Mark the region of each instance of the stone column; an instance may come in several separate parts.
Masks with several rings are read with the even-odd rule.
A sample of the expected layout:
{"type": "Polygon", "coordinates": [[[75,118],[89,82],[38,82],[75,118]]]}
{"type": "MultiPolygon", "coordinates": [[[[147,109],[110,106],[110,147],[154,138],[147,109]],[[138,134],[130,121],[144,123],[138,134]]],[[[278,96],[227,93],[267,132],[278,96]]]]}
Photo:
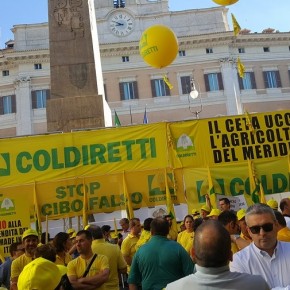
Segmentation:
{"type": "Polygon", "coordinates": [[[48,0],[49,18],[50,62],[51,74],[51,98],[47,103],[47,119],[48,131],[69,131],[73,129],[91,128],[108,126],[112,124],[111,113],[104,97],[103,81],[95,14],[94,0],[48,0]]]}
{"type": "Polygon", "coordinates": [[[235,63],[233,59],[231,58],[222,58],[224,59],[220,59],[221,65],[221,70],[223,79],[224,89],[224,94],[226,98],[227,114],[230,115],[234,115],[243,114],[243,110],[240,98],[240,93],[238,81],[237,71],[235,67],[235,63]]]}
{"type": "Polygon", "coordinates": [[[32,110],[31,95],[30,86],[30,77],[18,77],[14,82],[15,87],[16,103],[17,120],[16,133],[17,136],[22,135],[32,135],[33,133],[32,110]]]}

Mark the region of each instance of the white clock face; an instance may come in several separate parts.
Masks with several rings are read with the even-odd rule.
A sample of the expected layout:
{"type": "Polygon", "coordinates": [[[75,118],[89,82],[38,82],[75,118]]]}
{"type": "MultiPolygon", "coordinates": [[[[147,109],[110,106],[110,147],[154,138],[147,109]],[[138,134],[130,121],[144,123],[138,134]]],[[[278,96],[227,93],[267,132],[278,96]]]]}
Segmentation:
{"type": "Polygon", "coordinates": [[[112,33],[119,37],[126,36],[132,32],[134,28],[134,18],[129,14],[125,12],[115,12],[110,18],[109,23],[110,29],[112,33]]]}

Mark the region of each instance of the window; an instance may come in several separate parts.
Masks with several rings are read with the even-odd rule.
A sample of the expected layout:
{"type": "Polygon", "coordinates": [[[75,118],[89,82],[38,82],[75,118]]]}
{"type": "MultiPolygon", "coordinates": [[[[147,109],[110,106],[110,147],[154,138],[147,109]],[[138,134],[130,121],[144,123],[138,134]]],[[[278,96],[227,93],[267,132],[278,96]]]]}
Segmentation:
{"type": "Polygon", "coordinates": [[[206,48],[206,53],[208,54],[213,53],[213,49],[211,48],[206,48]]]}
{"type": "Polygon", "coordinates": [[[122,62],[129,62],[129,56],[122,56],[122,62]]]}
{"type": "Polygon", "coordinates": [[[8,95],[10,96],[6,96],[0,97],[0,115],[15,113],[16,113],[16,96],[14,95],[8,95]]]}
{"type": "Polygon", "coordinates": [[[238,48],[238,53],[245,53],[245,48],[238,48]]]}
{"type": "Polygon", "coordinates": [[[170,91],[168,87],[164,81],[163,79],[153,79],[155,80],[151,80],[151,84],[152,96],[155,97],[166,96],[170,96],[170,91]]]}
{"type": "Polygon", "coordinates": [[[125,6],[125,0],[113,0],[114,9],[115,8],[124,8],[125,6]]]}
{"type": "Polygon", "coordinates": [[[266,52],[270,52],[270,48],[268,47],[263,47],[263,51],[266,52]]]}
{"type": "Polygon", "coordinates": [[[280,75],[279,71],[264,71],[263,73],[265,88],[280,88],[281,86],[281,82],[280,75]]]}
{"type": "Polygon", "coordinates": [[[123,82],[119,83],[119,87],[120,91],[121,100],[127,100],[138,99],[138,92],[137,81],[132,81],[134,82],[123,82]]]}
{"type": "Polygon", "coordinates": [[[180,50],[179,52],[179,56],[183,57],[184,56],[186,55],[185,50],[180,50]]]}
{"type": "Polygon", "coordinates": [[[2,72],[2,76],[9,76],[9,70],[3,70],[2,72]]]}
{"type": "Polygon", "coordinates": [[[189,94],[191,90],[191,77],[189,76],[183,76],[179,79],[181,80],[181,84],[182,94],[189,94]]]}
{"type": "Polygon", "coordinates": [[[50,97],[50,90],[34,90],[36,91],[32,91],[32,108],[35,109],[46,108],[46,102],[50,97]]]}
{"type": "Polygon", "coordinates": [[[245,72],[244,77],[244,78],[239,77],[239,73],[238,76],[240,90],[247,90],[256,89],[256,85],[255,76],[253,72],[245,72]]]}
{"type": "Polygon", "coordinates": [[[42,64],[38,63],[40,64],[34,64],[34,69],[37,70],[43,69],[42,68],[42,64]]]}
{"type": "Polygon", "coordinates": [[[222,77],[221,73],[208,73],[210,74],[205,74],[204,77],[205,81],[206,91],[217,91],[222,90],[224,89],[223,84],[222,77]]]}

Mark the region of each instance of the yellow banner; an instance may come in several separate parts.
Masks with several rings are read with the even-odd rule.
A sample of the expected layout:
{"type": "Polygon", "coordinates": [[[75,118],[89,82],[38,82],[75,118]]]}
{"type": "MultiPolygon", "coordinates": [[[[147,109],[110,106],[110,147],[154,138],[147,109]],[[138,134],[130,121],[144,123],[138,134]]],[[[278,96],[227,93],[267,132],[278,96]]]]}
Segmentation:
{"type": "Polygon", "coordinates": [[[30,220],[34,218],[33,203],[30,186],[18,186],[20,187],[2,188],[0,191],[0,205],[1,203],[0,212],[0,254],[5,257],[10,257],[9,248],[10,244],[16,242],[21,242],[21,238],[24,231],[28,228],[30,228],[30,220]]]}

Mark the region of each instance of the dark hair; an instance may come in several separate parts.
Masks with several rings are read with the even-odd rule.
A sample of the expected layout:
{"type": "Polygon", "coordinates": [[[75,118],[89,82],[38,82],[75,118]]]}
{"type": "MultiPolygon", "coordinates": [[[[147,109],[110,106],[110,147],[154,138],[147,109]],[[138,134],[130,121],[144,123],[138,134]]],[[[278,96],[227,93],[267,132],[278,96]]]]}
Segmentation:
{"type": "Polygon", "coordinates": [[[289,198],[288,200],[288,198],[283,198],[280,202],[279,206],[281,211],[283,212],[288,203],[289,198]]]}
{"type": "Polygon", "coordinates": [[[172,218],[172,217],[169,213],[168,215],[164,215],[164,219],[169,218],[173,219],[172,218]]]}
{"type": "Polygon", "coordinates": [[[225,198],[220,198],[219,201],[224,201],[226,205],[227,204],[230,204],[230,200],[229,199],[224,197],[225,198]]]}
{"type": "Polygon", "coordinates": [[[63,252],[65,249],[65,243],[70,239],[70,235],[67,233],[63,232],[59,232],[54,238],[52,242],[55,248],[57,253],[63,252]]]}
{"type": "Polygon", "coordinates": [[[185,223],[185,221],[188,217],[189,218],[193,221],[194,221],[194,219],[192,215],[186,215],[184,218],[183,222],[185,223]]]}
{"type": "Polygon", "coordinates": [[[16,242],[12,243],[9,247],[9,252],[12,257],[15,251],[16,252],[17,251],[17,247],[23,243],[20,242],[16,242]]]}
{"type": "Polygon", "coordinates": [[[226,226],[227,225],[231,222],[237,222],[237,218],[236,213],[232,210],[228,210],[230,211],[223,211],[218,217],[218,221],[222,223],[222,225],[226,226]]]}
{"type": "Polygon", "coordinates": [[[87,230],[81,230],[77,232],[76,236],[86,235],[85,236],[88,241],[89,240],[93,240],[93,238],[91,232],[87,230]]]}
{"type": "Polygon", "coordinates": [[[127,223],[125,224],[129,224],[129,219],[127,218],[122,218],[122,220],[121,218],[119,222],[122,222],[120,221],[127,223]]]}
{"type": "Polygon", "coordinates": [[[92,235],[93,239],[101,239],[105,236],[103,236],[103,232],[101,228],[99,226],[95,225],[90,225],[90,228],[89,226],[88,230],[92,235]]]}
{"type": "Polygon", "coordinates": [[[111,226],[107,225],[103,225],[101,228],[101,229],[103,233],[108,232],[110,232],[111,226]]]}
{"type": "Polygon", "coordinates": [[[151,222],[151,231],[152,235],[157,235],[164,236],[166,237],[169,233],[169,222],[163,218],[161,217],[156,217],[158,218],[154,218],[151,222]]]}
{"type": "Polygon", "coordinates": [[[143,226],[144,230],[149,231],[150,231],[150,226],[153,219],[154,218],[146,218],[144,221],[143,226]]]}
{"type": "Polygon", "coordinates": [[[193,231],[195,232],[199,226],[203,223],[204,219],[200,218],[196,218],[198,219],[194,219],[193,226],[193,231]]]}
{"type": "Polygon", "coordinates": [[[47,244],[42,245],[38,247],[34,250],[34,256],[35,258],[42,257],[54,263],[56,260],[56,249],[51,244],[47,243],[47,244]]]}
{"type": "Polygon", "coordinates": [[[195,257],[197,264],[203,267],[220,267],[228,265],[230,259],[231,251],[231,241],[230,236],[228,232],[221,224],[221,223],[215,220],[207,220],[200,225],[197,229],[195,233],[194,243],[194,247],[195,257]],[[205,230],[210,230],[206,236],[204,233],[205,230]]]}
{"type": "Polygon", "coordinates": [[[286,223],[285,217],[283,216],[281,212],[277,211],[274,211],[275,216],[277,221],[278,221],[279,225],[283,226],[281,227],[286,227],[287,224],[286,223]]]}

